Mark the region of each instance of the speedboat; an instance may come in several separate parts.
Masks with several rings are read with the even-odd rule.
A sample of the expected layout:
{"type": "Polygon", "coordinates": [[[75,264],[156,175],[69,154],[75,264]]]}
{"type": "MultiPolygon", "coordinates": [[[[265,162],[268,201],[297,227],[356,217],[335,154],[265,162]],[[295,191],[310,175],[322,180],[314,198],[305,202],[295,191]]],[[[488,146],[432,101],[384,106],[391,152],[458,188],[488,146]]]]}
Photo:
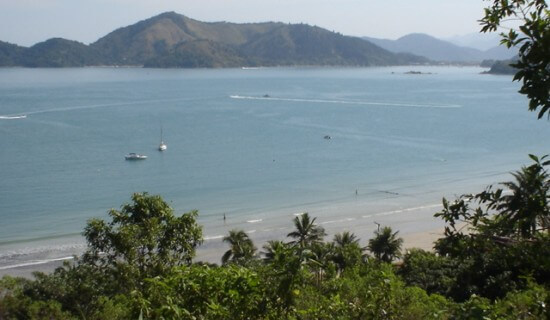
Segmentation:
{"type": "Polygon", "coordinates": [[[125,154],[125,159],[128,160],[143,160],[147,159],[147,156],[135,153],[130,153],[126,155],[125,154]]]}

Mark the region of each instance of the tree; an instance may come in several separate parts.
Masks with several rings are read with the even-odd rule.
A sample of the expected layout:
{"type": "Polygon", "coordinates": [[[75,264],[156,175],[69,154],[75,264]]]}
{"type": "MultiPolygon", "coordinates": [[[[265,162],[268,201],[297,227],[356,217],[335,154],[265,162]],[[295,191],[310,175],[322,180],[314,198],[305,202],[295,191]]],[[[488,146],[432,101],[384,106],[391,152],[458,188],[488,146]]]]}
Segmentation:
{"type": "Polygon", "coordinates": [[[398,231],[392,232],[391,227],[384,226],[381,230],[375,231],[375,237],[369,240],[368,247],[369,251],[371,251],[377,260],[390,263],[396,258],[400,256],[400,251],[403,240],[402,238],[397,238],[398,231]]]}
{"type": "Polygon", "coordinates": [[[533,155],[528,156],[535,162],[531,165],[522,167],[519,171],[511,173],[516,180],[500,183],[509,190],[505,191],[501,188],[493,190],[492,186],[487,187],[485,191],[477,194],[467,194],[461,196],[451,204],[443,198],[443,210],[434,216],[441,217],[449,225],[445,227],[445,241],[438,241],[440,245],[453,243],[457,246],[459,239],[465,239],[465,235],[457,228],[457,223],[467,223],[470,233],[474,232],[487,237],[506,237],[515,236],[515,238],[527,239],[532,238],[542,231],[549,230],[550,206],[548,201],[550,197],[550,176],[544,167],[550,165],[550,161],[544,161],[548,156],[539,158],[533,155]],[[480,206],[473,207],[476,203],[480,206]]]}
{"type": "Polygon", "coordinates": [[[520,171],[512,173],[516,181],[512,181],[501,183],[511,191],[511,194],[503,195],[497,208],[502,211],[498,214],[504,217],[501,218],[503,228],[507,234],[515,233],[522,238],[532,238],[537,232],[539,227],[543,230],[549,230],[550,208],[548,201],[550,197],[550,183],[549,174],[544,168],[550,161],[543,162],[547,155],[540,159],[532,154],[530,157],[535,163],[527,167],[522,167],[520,171]]]}
{"type": "Polygon", "coordinates": [[[334,245],[332,258],[338,268],[340,272],[347,268],[351,266],[357,265],[365,259],[363,254],[364,248],[360,247],[359,240],[354,233],[346,232],[335,234],[333,241],[334,245]]]}
{"type": "Polygon", "coordinates": [[[139,304],[144,318],[149,319],[266,319],[271,311],[268,307],[264,292],[264,283],[257,273],[250,269],[231,265],[220,267],[211,267],[195,264],[190,266],[183,266],[175,269],[175,272],[148,280],[148,285],[146,289],[139,293],[139,304]]]}
{"type": "Polygon", "coordinates": [[[263,253],[265,262],[269,263],[277,261],[284,261],[289,255],[293,255],[293,251],[288,247],[290,246],[279,240],[269,240],[263,247],[264,251],[263,253]]]}
{"type": "Polygon", "coordinates": [[[507,28],[506,22],[511,20],[523,22],[518,28],[510,27],[507,33],[501,33],[503,43],[509,47],[519,46],[518,62],[512,65],[518,70],[514,77],[514,81],[524,81],[519,92],[527,96],[529,100],[529,111],[536,111],[539,106],[538,119],[546,113],[550,118],[550,12],[545,0],[491,0],[492,5],[485,9],[485,16],[480,20],[482,27],[481,32],[492,32],[502,27],[507,28]]]}
{"type": "Polygon", "coordinates": [[[197,224],[196,219],[198,215],[197,211],[188,212],[179,217],[175,216],[171,207],[159,196],[148,195],[147,193],[134,193],[132,197],[132,203],[124,204],[120,210],[111,209],[109,213],[112,222],[106,222],[100,219],[90,219],[83,233],[88,243],[88,247],[82,258],[82,262],[104,269],[108,269],[118,274],[117,279],[127,278],[131,282],[139,282],[145,278],[160,275],[175,266],[190,264],[195,254],[196,247],[202,243],[202,228],[197,224]]]}
{"type": "Polygon", "coordinates": [[[311,219],[308,213],[303,213],[303,214],[294,218],[294,225],[296,230],[288,234],[287,236],[292,238],[295,240],[288,242],[291,244],[303,250],[303,249],[307,248],[313,244],[322,242],[323,239],[326,234],[323,228],[315,224],[316,218],[311,219]]]}
{"type": "Polygon", "coordinates": [[[430,252],[414,248],[406,252],[403,258],[403,263],[398,272],[406,283],[411,286],[416,286],[425,290],[430,294],[436,293],[448,296],[450,291],[455,284],[456,278],[458,260],[454,260],[448,257],[440,256],[430,252]]]}
{"type": "Polygon", "coordinates": [[[348,245],[355,244],[359,244],[359,240],[354,233],[350,233],[349,231],[344,231],[346,232],[336,234],[334,237],[333,241],[337,247],[344,247],[348,245]]]}
{"type": "Polygon", "coordinates": [[[228,236],[224,237],[222,241],[229,243],[230,249],[223,254],[222,259],[222,264],[226,264],[229,262],[237,263],[242,265],[249,261],[255,256],[256,248],[253,243],[253,242],[245,232],[241,230],[231,230],[228,236]]]}
{"type": "Polygon", "coordinates": [[[264,245],[265,265],[263,278],[265,278],[269,283],[268,287],[273,290],[272,293],[273,299],[281,301],[283,309],[287,310],[292,306],[296,293],[296,287],[303,281],[302,273],[303,262],[302,258],[298,253],[299,249],[296,247],[278,240],[273,240],[264,245]]]}

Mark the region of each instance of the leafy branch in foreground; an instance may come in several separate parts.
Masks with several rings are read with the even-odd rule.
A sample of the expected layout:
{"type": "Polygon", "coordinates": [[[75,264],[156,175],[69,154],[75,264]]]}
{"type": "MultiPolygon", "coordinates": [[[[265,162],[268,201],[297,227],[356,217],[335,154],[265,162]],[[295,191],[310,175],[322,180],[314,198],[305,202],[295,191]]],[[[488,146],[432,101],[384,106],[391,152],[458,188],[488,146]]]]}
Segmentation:
{"type": "Polygon", "coordinates": [[[481,32],[492,32],[506,25],[511,20],[518,21],[522,23],[518,28],[510,27],[507,33],[501,33],[502,41],[507,47],[519,46],[519,54],[517,63],[510,65],[518,70],[514,77],[514,81],[524,81],[519,92],[527,96],[529,100],[529,111],[535,111],[540,107],[538,114],[539,119],[543,117],[546,112],[550,119],[550,16],[548,6],[544,0],[490,0],[493,4],[485,10],[485,15],[480,21],[482,27],[481,32]]]}

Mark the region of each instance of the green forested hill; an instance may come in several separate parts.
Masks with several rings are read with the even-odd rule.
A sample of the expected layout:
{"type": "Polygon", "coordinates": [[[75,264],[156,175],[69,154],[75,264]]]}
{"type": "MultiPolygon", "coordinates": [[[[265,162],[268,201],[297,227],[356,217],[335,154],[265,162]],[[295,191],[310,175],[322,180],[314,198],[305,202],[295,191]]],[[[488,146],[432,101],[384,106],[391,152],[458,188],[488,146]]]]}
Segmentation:
{"type": "Polygon", "coordinates": [[[0,43],[0,66],[53,67],[66,67],[100,65],[131,65],[155,67],[226,67],[288,65],[357,65],[362,66],[425,63],[427,59],[411,55],[397,55],[361,39],[345,36],[320,28],[302,24],[294,25],[273,22],[240,24],[222,22],[208,23],[197,21],[173,12],[167,12],[111,32],[94,43],[87,45],[74,41],[57,38],[51,39],[28,48],[0,43]]]}
{"type": "Polygon", "coordinates": [[[103,64],[101,54],[94,49],[79,42],[58,38],[53,38],[43,42],[39,43],[25,50],[18,60],[21,65],[31,67],[79,67],[91,65],[99,65],[103,64]]]}
{"type": "Polygon", "coordinates": [[[19,65],[18,58],[26,48],[18,46],[17,45],[5,42],[0,41],[0,67],[13,66],[19,65]]]}

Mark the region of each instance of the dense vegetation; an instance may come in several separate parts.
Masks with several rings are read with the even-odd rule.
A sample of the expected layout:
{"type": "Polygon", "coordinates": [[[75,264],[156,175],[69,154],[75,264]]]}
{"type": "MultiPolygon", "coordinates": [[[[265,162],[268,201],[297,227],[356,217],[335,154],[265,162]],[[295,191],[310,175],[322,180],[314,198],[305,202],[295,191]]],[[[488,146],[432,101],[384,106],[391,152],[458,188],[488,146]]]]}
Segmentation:
{"type": "Polygon", "coordinates": [[[51,39],[28,48],[0,42],[0,66],[51,67],[71,67],[109,65],[124,65],[154,67],[214,68],[225,67],[311,65],[368,66],[393,65],[427,63],[427,59],[409,54],[395,54],[360,39],[346,36],[320,28],[302,24],[296,25],[269,22],[265,23],[238,24],[222,22],[216,23],[206,23],[194,20],[172,12],[167,12],[129,26],[115,30],[97,41],[89,45],[63,39],[51,39]]]}
{"type": "Polygon", "coordinates": [[[453,201],[443,200],[444,210],[435,214],[446,222],[445,235],[435,243],[435,252],[414,249],[401,254],[402,239],[388,226],[377,231],[366,247],[360,246],[360,239],[350,232],[337,233],[331,241],[325,241],[325,232],[307,212],[294,219],[294,230],[287,235],[288,241],[273,240],[266,243],[260,253],[245,231],[233,230],[222,240],[228,244],[228,250],[220,257],[221,265],[192,262],[195,250],[202,242],[202,228],[196,223],[197,211],[177,216],[160,196],[134,194],[131,202],[109,212],[110,221],[95,219],[89,220],[83,233],[88,243],[88,250],[74,263],[67,263],[50,274],[36,273],[34,280],[4,276],[0,282],[0,319],[131,319],[488,319],[540,319],[550,317],[550,176],[546,169],[550,161],[532,155],[533,164],[513,174],[514,180],[500,184],[510,192],[491,187],[476,195],[464,195],[453,201]]]}

